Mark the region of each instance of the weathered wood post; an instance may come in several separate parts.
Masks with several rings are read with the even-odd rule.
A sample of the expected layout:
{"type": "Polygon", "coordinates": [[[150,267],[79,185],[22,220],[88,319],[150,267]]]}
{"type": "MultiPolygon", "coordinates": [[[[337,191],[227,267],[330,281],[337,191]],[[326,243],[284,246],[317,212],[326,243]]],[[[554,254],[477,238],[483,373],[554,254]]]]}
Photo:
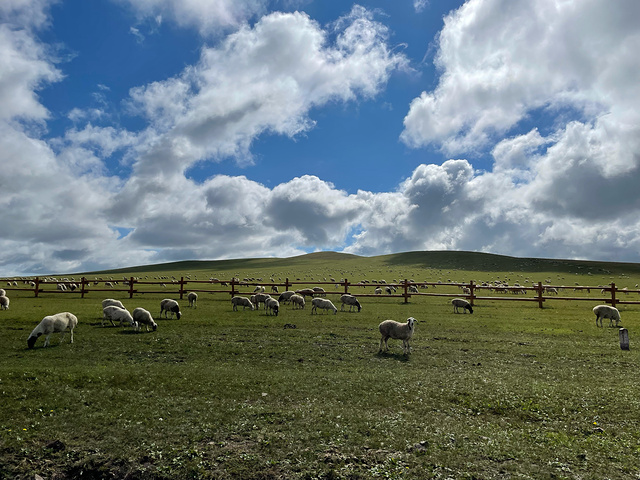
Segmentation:
{"type": "Polygon", "coordinates": [[[349,284],[347,278],[345,278],[344,281],[344,293],[347,294],[349,293],[348,288],[349,284]]]}
{"type": "Polygon", "coordinates": [[[409,297],[408,290],[408,281],[405,277],[403,286],[404,292],[403,294],[404,298],[404,303],[407,304],[408,302],[409,297]]]}
{"type": "Polygon", "coordinates": [[[475,284],[473,280],[471,280],[469,284],[470,295],[469,296],[469,301],[472,306],[474,306],[474,299],[475,295],[474,294],[475,284]]]}
{"type": "Polygon", "coordinates": [[[231,282],[231,291],[230,293],[232,298],[236,295],[235,288],[235,277],[232,277],[231,282]]]}
{"type": "Polygon", "coordinates": [[[611,284],[611,304],[614,308],[616,304],[616,294],[615,296],[616,289],[615,284],[613,281],[611,284]]]}
{"type": "Polygon", "coordinates": [[[85,289],[86,279],[87,278],[83,277],[81,279],[81,298],[84,298],[85,293],[85,289]]]}
{"type": "Polygon", "coordinates": [[[35,283],[34,293],[36,298],[38,297],[39,291],[39,287],[40,281],[38,276],[37,278],[36,276],[34,284],[35,283]]]}
{"type": "Polygon", "coordinates": [[[180,290],[179,292],[181,301],[183,299],[184,289],[184,277],[181,277],[180,282],[180,290]]]}
{"type": "Polygon", "coordinates": [[[130,299],[133,298],[134,290],[134,278],[132,277],[130,278],[129,287],[129,295],[130,299]]]}
{"type": "Polygon", "coordinates": [[[537,295],[539,306],[539,308],[543,308],[543,304],[544,300],[543,295],[543,289],[542,282],[538,282],[537,289],[538,297],[537,295]]]}
{"type": "Polygon", "coordinates": [[[619,334],[620,348],[623,350],[629,350],[629,339],[628,332],[626,328],[620,328],[619,330],[619,334]]]}

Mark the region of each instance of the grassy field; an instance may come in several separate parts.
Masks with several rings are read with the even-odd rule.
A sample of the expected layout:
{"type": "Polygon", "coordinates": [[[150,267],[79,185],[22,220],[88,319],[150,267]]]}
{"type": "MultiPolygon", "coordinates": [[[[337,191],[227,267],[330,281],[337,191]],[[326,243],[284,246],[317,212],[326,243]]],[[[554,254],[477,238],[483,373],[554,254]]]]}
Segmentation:
{"type": "MultiPolygon", "coordinates": [[[[466,479],[640,479],[640,398],[636,374],[640,369],[636,333],[639,305],[620,306],[623,322],[631,337],[631,351],[620,350],[617,328],[596,328],[589,301],[550,301],[540,310],[536,303],[482,301],[471,315],[454,314],[446,297],[413,297],[407,305],[397,298],[365,298],[362,312],[318,315],[284,306],[278,318],[259,311],[233,311],[227,294],[200,294],[196,310],[182,302],[182,319],[158,319],[161,295],[118,296],[129,310],[141,306],[151,311],[159,325],[156,332],[136,333],[127,328],[101,326],[101,295],[46,295],[36,298],[28,290],[11,292],[11,310],[0,312],[0,478],[70,478],[411,479],[415,478],[466,479]],[[73,345],[53,335],[51,347],[27,349],[26,338],[43,316],[69,310],[80,318],[73,345]],[[378,354],[378,323],[387,318],[403,321],[410,315],[418,319],[411,356],[403,356],[400,341],[390,340],[391,353],[378,354]]],[[[295,258],[176,264],[129,269],[113,275],[179,275],[229,277],[299,278],[312,284],[327,277],[392,281],[407,278],[434,282],[505,279],[515,282],[552,280],[558,284],[599,285],[613,283],[631,288],[640,281],[638,265],[532,260],[474,254],[411,254],[368,258],[323,254],[295,258]]]]}

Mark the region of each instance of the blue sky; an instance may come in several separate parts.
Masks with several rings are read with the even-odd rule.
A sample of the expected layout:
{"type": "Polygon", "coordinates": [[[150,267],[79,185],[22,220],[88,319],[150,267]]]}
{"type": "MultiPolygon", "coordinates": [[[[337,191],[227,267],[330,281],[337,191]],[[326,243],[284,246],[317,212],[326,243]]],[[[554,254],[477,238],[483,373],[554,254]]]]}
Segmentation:
{"type": "Polygon", "coordinates": [[[637,94],[640,65],[634,54],[640,41],[640,3],[625,0],[612,10],[604,0],[583,0],[558,4],[552,0],[376,1],[354,3],[301,0],[113,0],[79,1],[22,0],[0,4],[0,166],[1,270],[7,275],[82,271],[185,259],[212,259],[292,255],[321,249],[368,255],[415,250],[469,250],[523,256],[632,261],[640,260],[640,196],[636,187],[640,169],[640,98],[637,94]]]}

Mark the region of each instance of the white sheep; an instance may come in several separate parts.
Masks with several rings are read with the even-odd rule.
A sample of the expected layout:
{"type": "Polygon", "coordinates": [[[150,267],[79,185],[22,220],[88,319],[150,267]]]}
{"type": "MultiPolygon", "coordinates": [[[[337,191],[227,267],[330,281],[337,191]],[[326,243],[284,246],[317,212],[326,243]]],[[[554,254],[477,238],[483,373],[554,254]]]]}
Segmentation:
{"type": "Polygon", "coordinates": [[[344,304],[349,305],[349,311],[352,311],[353,307],[357,307],[359,313],[361,310],[361,305],[355,296],[348,294],[343,294],[340,298],[340,299],[342,303],[341,308],[341,312],[344,308],[344,304]]]}
{"type": "Polygon", "coordinates": [[[197,300],[198,296],[197,293],[193,292],[189,292],[187,297],[188,299],[189,307],[197,308],[197,300]]]}
{"type": "Polygon", "coordinates": [[[255,287],[254,292],[255,293],[264,293],[265,291],[265,287],[263,286],[259,286],[259,285],[255,287]]]}
{"type": "Polygon", "coordinates": [[[163,299],[161,302],[161,307],[160,318],[163,312],[165,313],[165,318],[168,318],[168,313],[171,313],[171,319],[175,314],[178,320],[181,318],[181,314],[178,302],[172,299],[163,299]]]}
{"type": "Polygon", "coordinates": [[[6,292],[5,290],[0,288],[0,296],[6,296],[6,292]]]}
{"type": "Polygon", "coordinates": [[[237,307],[239,306],[243,306],[243,310],[247,307],[249,307],[252,311],[254,310],[254,306],[250,299],[245,297],[233,297],[231,300],[233,307],[233,311],[237,311],[237,307]]]}
{"type": "Polygon", "coordinates": [[[459,313],[458,309],[462,307],[464,313],[466,314],[466,309],[467,311],[468,309],[471,314],[473,313],[473,309],[471,305],[467,300],[460,298],[455,298],[451,300],[454,309],[454,313],[459,313]]]}
{"type": "Polygon", "coordinates": [[[146,330],[149,331],[149,327],[152,327],[153,331],[156,331],[157,327],[156,323],[153,319],[149,311],[140,307],[138,307],[133,310],[132,315],[133,319],[136,323],[136,330],[138,331],[140,330],[140,326],[144,324],[146,326],[146,330]]]}
{"type": "Polygon", "coordinates": [[[416,319],[410,316],[405,324],[391,320],[385,320],[379,324],[379,330],[381,334],[381,338],[379,346],[379,352],[383,352],[388,350],[388,338],[403,340],[403,351],[405,355],[409,354],[411,350],[409,342],[414,333],[416,319]]]}
{"type": "Polygon", "coordinates": [[[374,290],[374,293],[377,295],[381,295],[382,293],[382,288],[378,287],[374,290]]]}
{"type": "Polygon", "coordinates": [[[297,294],[293,291],[285,291],[279,295],[278,300],[280,303],[284,303],[290,301],[290,299],[293,295],[297,294]]]}
{"type": "Polygon", "coordinates": [[[113,326],[115,326],[115,322],[119,322],[121,326],[124,326],[126,321],[129,325],[134,328],[138,328],[130,312],[129,313],[126,309],[111,305],[104,308],[103,313],[102,326],[104,326],[105,320],[109,320],[113,326]]]}
{"type": "Polygon", "coordinates": [[[10,300],[6,295],[1,295],[3,296],[0,296],[0,308],[3,310],[9,310],[10,300]]]}
{"type": "Polygon", "coordinates": [[[112,306],[116,306],[120,308],[125,309],[125,308],[121,301],[109,298],[102,301],[102,308],[104,309],[105,307],[112,306]]]}
{"type": "Polygon", "coordinates": [[[33,348],[38,338],[42,335],[46,335],[44,346],[46,348],[49,344],[50,338],[53,333],[58,332],[62,333],[60,340],[61,343],[64,338],[67,328],[70,332],[70,343],[73,343],[73,331],[78,322],[77,317],[69,312],[63,312],[54,315],[46,316],[41,321],[34,329],[29,336],[27,342],[29,348],[33,348]]]}
{"type": "Polygon", "coordinates": [[[259,309],[260,303],[264,303],[265,305],[265,310],[266,308],[266,303],[267,299],[272,298],[269,294],[263,293],[257,293],[259,294],[252,295],[251,298],[252,304],[253,302],[257,310],[258,307],[259,309]]]}
{"type": "Polygon", "coordinates": [[[620,314],[617,308],[607,305],[599,305],[595,307],[594,306],[593,311],[596,316],[596,326],[598,326],[598,321],[601,328],[602,326],[602,318],[609,318],[610,320],[609,327],[613,326],[613,322],[615,321],[617,327],[621,319],[620,314]]]}
{"type": "Polygon", "coordinates": [[[321,298],[313,298],[312,303],[312,307],[311,312],[313,315],[314,311],[317,315],[317,309],[320,308],[325,311],[330,309],[333,310],[334,314],[337,314],[337,309],[331,301],[327,299],[321,298]]]}
{"type": "Polygon", "coordinates": [[[279,310],[279,304],[278,300],[275,299],[270,297],[265,302],[265,306],[267,311],[267,315],[268,315],[270,311],[271,313],[276,315],[277,317],[279,310]]]}
{"type": "Polygon", "coordinates": [[[293,306],[294,310],[295,308],[304,309],[305,307],[305,299],[302,295],[294,294],[289,297],[289,300],[293,306]]]}
{"type": "Polygon", "coordinates": [[[323,297],[326,297],[326,293],[324,288],[320,287],[313,287],[312,289],[315,293],[316,294],[323,297]]]}

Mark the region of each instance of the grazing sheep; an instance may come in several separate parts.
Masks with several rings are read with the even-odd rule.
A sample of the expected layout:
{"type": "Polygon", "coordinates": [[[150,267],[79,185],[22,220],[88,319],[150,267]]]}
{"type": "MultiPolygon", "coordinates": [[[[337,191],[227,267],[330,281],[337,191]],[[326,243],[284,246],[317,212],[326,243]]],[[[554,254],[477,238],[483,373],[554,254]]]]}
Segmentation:
{"type": "Polygon", "coordinates": [[[290,297],[289,296],[289,300],[293,306],[294,309],[298,308],[300,309],[304,309],[305,307],[305,299],[302,295],[295,294],[290,297]]]}
{"type": "Polygon", "coordinates": [[[189,307],[197,308],[197,300],[198,296],[197,293],[193,292],[189,292],[187,297],[188,299],[189,307]]]}
{"type": "Polygon", "coordinates": [[[313,315],[314,311],[317,315],[317,309],[320,308],[325,311],[329,309],[333,310],[334,314],[337,314],[337,309],[331,301],[327,299],[321,298],[314,298],[312,301],[312,307],[311,312],[313,315]]]}
{"type": "Polygon", "coordinates": [[[265,291],[265,287],[263,286],[256,286],[254,290],[254,293],[264,293],[265,291]]]}
{"type": "Polygon", "coordinates": [[[262,293],[257,293],[259,294],[252,295],[251,298],[252,304],[253,302],[257,310],[258,307],[259,309],[260,303],[264,303],[265,305],[265,310],[266,308],[266,300],[272,297],[268,294],[262,293]]]}
{"type": "Polygon", "coordinates": [[[139,331],[141,325],[145,325],[148,332],[150,326],[154,332],[157,330],[157,324],[153,319],[149,311],[143,308],[139,307],[133,310],[132,315],[134,322],[136,322],[136,330],[139,331]]]}
{"type": "Polygon", "coordinates": [[[271,287],[271,292],[274,293],[278,293],[278,287],[274,285],[272,286],[271,287]]]}
{"type": "Polygon", "coordinates": [[[175,313],[178,320],[181,318],[181,314],[178,302],[174,300],[170,299],[163,299],[161,302],[161,307],[160,318],[163,312],[165,313],[165,318],[167,318],[168,313],[171,313],[171,319],[175,313]]]}
{"type": "Polygon", "coordinates": [[[0,289],[0,296],[6,296],[6,291],[4,289],[0,289]]]}
{"type": "Polygon", "coordinates": [[[313,297],[316,292],[312,289],[310,288],[306,288],[304,289],[300,289],[295,291],[295,293],[304,296],[308,296],[313,297]]]}
{"type": "Polygon", "coordinates": [[[3,310],[8,310],[9,308],[10,300],[7,296],[3,295],[1,296],[0,297],[0,308],[3,310]]]}
{"type": "Polygon", "coordinates": [[[344,304],[349,305],[349,311],[352,311],[353,307],[357,307],[359,313],[361,310],[361,306],[359,302],[355,296],[348,294],[343,294],[340,298],[340,299],[342,303],[341,308],[342,312],[344,308],[344,304]]]}
{"type": "Polygon", "coordinates": [[[126,321],[131,327],[135,328],[137,327],[131,314],[125,309],[115,306],[108,306],[103,309],[102,327],[104,324],[105,320],[109,320],[114,327],[116,322],[120,322],[120,326],[124,326],[126,321]]]}
{"type": "Polygon", "coordinates": [[[615,321],[617,327],[621,319],[620,314],[617,308],[607,305],[599,305],[595,307],[594,306],[593,311],[596,316],[596,326],[598,326],[598,321],[601,328],[602,326],[602,318],[609,318],[610,320],[609,327],[613,326],[613,322],[615,321]]]}
{"type": "Polygon", "coordinates": [[[379,287],[374,290],[374,294],[379,295],[383,294],[382,293],[382,288],[379,287]]]}
{"type": "Polygon", "coordinates": [[[102,301],[102,307],[103,309],[109,306],[116,306],[120,308],[125,309],[124,305],[119,300],[111,299],[106,299],[102,301]]]}
{"type": "Polygon", "coordinates": [[[270,297],[265,301],[265,305],[267,313],[268,316],[270,311],[273,314],[278,315],[279,307],[279,302],[275,299],[270,297]]]}
{"type": "Polygon", "coordinates": [[[466,310],[468,310],[472,315],[473,311],[471,304],[466,300],[460,298],[456,298],[451,300],[451,302],[454,308],[454,313],[459,313],[457,309],[462,308],[464,313],[466,314],[466,310]]]}
{"type": "Polygon", "coordinates": [[[54,315],[46,316],[41,321],[34,329],[29,336],[27,342],[29,348],[33,348],[38,338],[42,335],[46,335],[44,346],[46,348],[49,344],[50,338],[53,333],[58,332],[62,333],[60,340],[62,342],[64,338],[67,328],[70,332],[70,343],[73,343],[73,331],[78,322],[77,317],[69,312],[63,312],[54,315]]]}
{"type": "Polygon", "coordinates": [[[249,307],[252,311],[254,310],[254,306],[250,299],[245,297],[233,297],[231,300],[233,307],[233,311],[237,311],[237,307],[239,306],[243,306],[243,310],[247,307],[249,307]]]}
{"type": "Polygon", "coordinates": [[[315,293],[316,294],[323,297],[326,297],[326,293],[324,288],[320,287],[313,287],[312,289],[315,293]]]}
{"type": "Polygon", "coordinates": [[[390,338],[403,340],[403,351],[405,355],[409,354],[411,349],[409,342],[414,333],[416,319],[412,317],[408,317],[407,323],[403,324],[392,320],[385,320],[379,324],[379,330],[381,334],[381,338],[379,346],[379,353],[388,350],[388,339],[390,338]]]}
{"type": "Polygon", "coordinates": [[[278,300],[280,303],[284,303],[290,301],[290,299],[293,295],[297,294],[293,291],[285,291],[279,295],[278,300]]]}

